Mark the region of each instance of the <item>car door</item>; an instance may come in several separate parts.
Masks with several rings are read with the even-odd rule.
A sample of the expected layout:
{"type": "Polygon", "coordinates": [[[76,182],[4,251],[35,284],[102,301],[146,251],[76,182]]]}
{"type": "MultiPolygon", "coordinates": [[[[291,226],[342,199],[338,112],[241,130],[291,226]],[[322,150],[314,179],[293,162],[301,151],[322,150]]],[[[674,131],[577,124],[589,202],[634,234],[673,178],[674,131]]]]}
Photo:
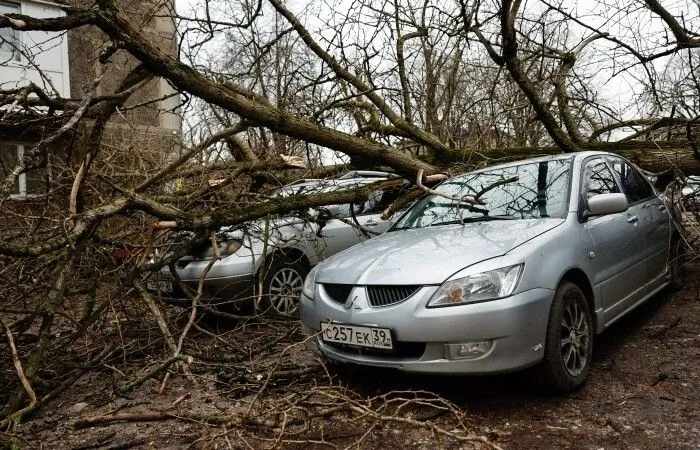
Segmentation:
{"type": "MultiPolygon", "coordinates": [[[[638,220],[638,208],[633,207],[626,212],[589,217],[584,226],[590,234],[594,244],[593,260],[596,268],[593,283],[599,290],[606,322],[613,319],[623,311],[626,303],[641,297],[643,293],[638,288],[643,285],[646,272],[645,262],[642,255],[644,244],[643,233],[638,220]]],[[[620,186],[603,157],[595,157],[584,162],[581,191],[585,203],[592,195],[621,192],[620,186]]]]}
{"type": "Polygon", "coordinates": [[[618,157],[609,157],[608,160],[632,208],[635,208],[639,219],[639,226],[644,234],[644,243],[643,256],[646,262],[646,283],[653,283],[665,273],[668,258],[670,229],[670,216],[663,201],[655,192],[648,180],[635,168],[628,162],[618,157]]]}
{"type": "Polygon", "coordinates": [[[326,221],[321,228],[317,241],[317,250],[319,254],[319,259],[325,259],[361,241],[361,237],[362,233],[355,227],[351,225],[352,221],[350,210],[351,205],[346,204],[333,207],[334,216],[326,221]]]}

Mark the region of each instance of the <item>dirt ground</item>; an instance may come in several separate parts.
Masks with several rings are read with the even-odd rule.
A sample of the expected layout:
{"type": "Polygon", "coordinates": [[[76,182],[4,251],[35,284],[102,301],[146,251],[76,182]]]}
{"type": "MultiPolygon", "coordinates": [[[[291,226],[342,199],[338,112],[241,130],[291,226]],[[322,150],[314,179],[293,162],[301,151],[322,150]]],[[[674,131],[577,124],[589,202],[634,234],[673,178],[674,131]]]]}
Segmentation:
{"type": "Polygon", "coordinates": [[[161,395],[157,393],[163,378],[149,380],[126,397],[115,395],[113,382],[120,376],[114,367],[87,376],[36,415],[23,423],[15,434],[0,434],[0,444],[14,442],[23,448],[267,448],[271,447],[452,448],[700,448],[700,280],[691,280],[681,292],[662,292],[596,338],[593,364],[588,383],[578,392],[563,396],[546,396],[531,387],[531,379],[524,373],[484,377],[445,377],[408,375],[396,371],[323,364],[311,352],[294,343],[301,339],[296,323],[273,321],[192,334],[189,351],[203,355],[191,365],[192,379],[173,374],[161,395]]]}

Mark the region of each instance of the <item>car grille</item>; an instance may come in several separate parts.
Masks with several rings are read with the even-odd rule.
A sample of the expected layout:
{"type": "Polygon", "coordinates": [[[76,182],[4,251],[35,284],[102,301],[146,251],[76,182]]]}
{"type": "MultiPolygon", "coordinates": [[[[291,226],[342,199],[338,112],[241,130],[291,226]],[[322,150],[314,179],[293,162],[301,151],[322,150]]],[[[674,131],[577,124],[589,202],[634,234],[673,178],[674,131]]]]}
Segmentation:
{"type": "Polygon", "coordinates": [[[341,304],[345,303],[350,293],[354,286],[347,284],[323,284],[323,287],[327,295],[334,301],[341,304]]]}
{"type": "MultiPolygon", "coordinates": [[[[418,285],[370,285],[365,287],[369,304],[374,307],[380,307],[387,306],[401,302],[413,295],[422,287],[418,285]]],[[[322,284],[327,295],[334,301],[341,304],[345,303],[351,291],[356,286],[347,284],[322,284]]]]}
{"type": "Polygon", "coordinates": [[[366,287],[367,295],[370,305],[377,307],[392,305],[403,301],[416,293],[422,286],[398,285],[371,285],[366,287]]]}

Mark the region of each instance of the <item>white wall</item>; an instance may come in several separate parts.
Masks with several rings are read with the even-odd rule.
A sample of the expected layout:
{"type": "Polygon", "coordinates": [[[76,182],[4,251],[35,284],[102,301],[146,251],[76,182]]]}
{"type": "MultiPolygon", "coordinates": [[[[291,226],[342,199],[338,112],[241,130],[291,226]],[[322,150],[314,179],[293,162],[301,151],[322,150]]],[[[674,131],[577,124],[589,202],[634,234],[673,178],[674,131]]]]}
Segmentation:
{"type": "MultiPolygon", "coordinates": [[[[61,97],[70,97],[69,68],[67,50],[67,35],[61,32],[21,31],[19,35],[19,45],[24,54],[19,61],[2,61],[0,68],[0,87],[4,89],[26,86],[31,80],[51,95],[55,89],[61,97]],[[31,65],[30,61],[41,69],[45,77],[41,76],[39,71],[31,65]],[[49,82],[44,78],[48,78],[49,82]]],[[[11,1],[3,0],[7,3],[13,3],[20,4],[22,14],[38,18],[46,18],[64,16],[64,12],[58,7],[48,2],[38,1],[11,1]]]]}

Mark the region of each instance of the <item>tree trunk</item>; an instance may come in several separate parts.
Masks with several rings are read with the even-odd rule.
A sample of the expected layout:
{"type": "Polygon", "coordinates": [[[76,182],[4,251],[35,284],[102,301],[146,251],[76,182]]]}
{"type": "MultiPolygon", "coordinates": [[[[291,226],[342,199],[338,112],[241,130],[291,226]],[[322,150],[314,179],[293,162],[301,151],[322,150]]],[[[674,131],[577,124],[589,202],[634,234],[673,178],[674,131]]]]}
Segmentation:
{"type": "MultiPolygon", "coordinates": [[[[602,142],[584,143],[579,146],[584,151],[605,151],[618,154],[628,159],[646,171],[657,173],[666,171],[674,168],[686,175],[700,175],[700,160],[695,157],[691,148],[687,141],[665,141],[661,142],[645,141],[626,141],[624,142],[602,142]]],[[[565,154],[558,147],[552,146],[545,147],[511,147],[487,150],[479,153],[466,151],[459,155],[452,155],[455,162],[484,163],[490,164],[534,157],[540,155],[546,155],[565,154]]]]}

